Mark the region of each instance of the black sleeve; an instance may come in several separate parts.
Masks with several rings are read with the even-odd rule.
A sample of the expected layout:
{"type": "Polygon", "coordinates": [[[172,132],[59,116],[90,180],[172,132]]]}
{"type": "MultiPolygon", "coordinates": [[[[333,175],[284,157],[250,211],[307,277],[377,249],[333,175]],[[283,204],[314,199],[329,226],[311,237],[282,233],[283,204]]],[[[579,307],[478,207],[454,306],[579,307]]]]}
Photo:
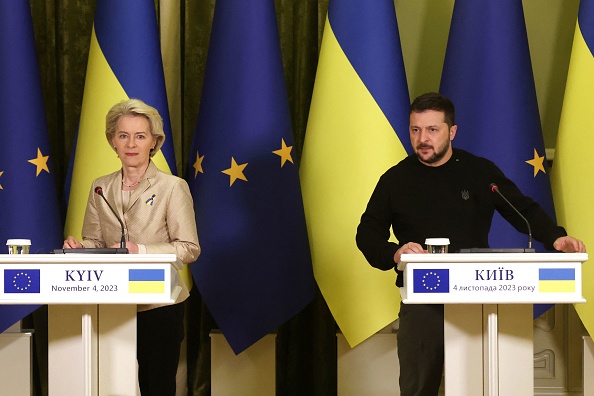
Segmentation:
{"type": "Polygon", "coordinates": [[[395,265],[393,257],[399,246],[393,242],[389,242],[392,213],[390,203],[389,191],[386,185],[385,177],[383,175],[375,189],[361,218],[360,224],[357,228],[356,239],[357,246],[371,265],[376,268],[383,270],[388,270],[393,269],[395,265]]]}
{"type": "MultiPolygon", "coordinates": [[[[565,229],[557,225],[553,219],[549,216],[541,206],[531,198],[523,194],[515,184],[502,173],[496,166],[496,183],[499,187],[499,191],[508,199],[529,222],[532,233],[534,239],[543,243],[544,247],[548,250],[554,250],[553,244],[557,238],[567,235],[565,229]]],[[[495,198],[495,208],[514,228],[520,232],[527,234],[529,229],[526,223],[498,194],[495,198]]]]}

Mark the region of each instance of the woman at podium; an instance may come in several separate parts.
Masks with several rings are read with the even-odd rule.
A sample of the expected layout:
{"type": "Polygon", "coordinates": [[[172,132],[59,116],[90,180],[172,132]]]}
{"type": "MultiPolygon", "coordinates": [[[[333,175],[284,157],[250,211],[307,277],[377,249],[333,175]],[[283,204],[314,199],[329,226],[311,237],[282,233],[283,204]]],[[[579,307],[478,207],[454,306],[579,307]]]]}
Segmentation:
{"type": "MultiPolygon", "coordinates": [[[[82,242],[69,235],[62,248],[126,248],[130,254],[154,253],[165,254],[174,254],[184,263],[192,263],[198,258],[200,251],[192,199],[187,183],[181,178],[167,174],[159,170],[151,159],[161,148],[165,139],[162,119],[157,110],[137,99],[130,99],[114,105],[106,116],[106,138],[121,162],[121,169],[111,174],[100,177],[93,181],[86,208],[82,230],[82,242]]],[[[180,279],[181,291],[174,305],[138,305],[137,322],[137,358],[139,366],[139,385],[142,395],[174,396],[176,392],[176,374],[180,353],[180,346],[184,336],[184,307],[181,303],[190,295],[186,286],[180,279]]]]}

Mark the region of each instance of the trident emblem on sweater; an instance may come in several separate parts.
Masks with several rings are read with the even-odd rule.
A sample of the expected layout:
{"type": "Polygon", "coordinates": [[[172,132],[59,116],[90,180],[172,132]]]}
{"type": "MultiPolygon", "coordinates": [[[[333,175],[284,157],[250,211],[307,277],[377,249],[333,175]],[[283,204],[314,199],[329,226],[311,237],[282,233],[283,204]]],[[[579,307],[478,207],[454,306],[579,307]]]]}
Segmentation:
{"type": "Polygon", "coordinates": [[[468,190],[463,190],[462,189],[461,194],[462,199],[467,200],[470,198],[470,195],[468,190]]]}

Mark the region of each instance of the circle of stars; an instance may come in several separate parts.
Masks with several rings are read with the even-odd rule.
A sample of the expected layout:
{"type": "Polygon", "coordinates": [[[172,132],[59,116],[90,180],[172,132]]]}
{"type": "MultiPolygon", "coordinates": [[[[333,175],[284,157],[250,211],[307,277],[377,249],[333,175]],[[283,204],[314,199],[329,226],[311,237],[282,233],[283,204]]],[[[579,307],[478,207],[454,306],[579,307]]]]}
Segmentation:
{"type": "Polygon", "coordinates": [[[428,271],[422,278],[422,283],[425,288],[432,291],[438,289],[441,283],[441,281],[440,276],[436,273],[432,271],[428,271]],[[432,284],[432,285],[427,284],[430,280],[432,284]]]}
{"type": "Polygon", "coordinates": [[[18,272],[20,273],[15,274],[13,278],[13,284],[14,288],[20,291],[24,291],[28,289],[31,285],[32,283],[31,278],[27,273],[23,272],[18,272]]]}

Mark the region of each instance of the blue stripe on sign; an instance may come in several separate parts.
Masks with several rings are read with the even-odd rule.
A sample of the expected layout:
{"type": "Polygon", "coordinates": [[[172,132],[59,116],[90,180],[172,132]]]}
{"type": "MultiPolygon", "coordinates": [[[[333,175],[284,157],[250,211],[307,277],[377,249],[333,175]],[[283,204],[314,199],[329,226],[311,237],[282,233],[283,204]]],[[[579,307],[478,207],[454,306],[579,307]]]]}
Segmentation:
{"type": "Polygon", "coordinates": [[[575,280],[575,269],[571,268],[540,268],[539,271],[539,280],[575,280]]]}
{"type": "Polygon", "coordinates": [[[164,273],[164,269],[129,269],[129,281],[165,281],[164,273]]]}

